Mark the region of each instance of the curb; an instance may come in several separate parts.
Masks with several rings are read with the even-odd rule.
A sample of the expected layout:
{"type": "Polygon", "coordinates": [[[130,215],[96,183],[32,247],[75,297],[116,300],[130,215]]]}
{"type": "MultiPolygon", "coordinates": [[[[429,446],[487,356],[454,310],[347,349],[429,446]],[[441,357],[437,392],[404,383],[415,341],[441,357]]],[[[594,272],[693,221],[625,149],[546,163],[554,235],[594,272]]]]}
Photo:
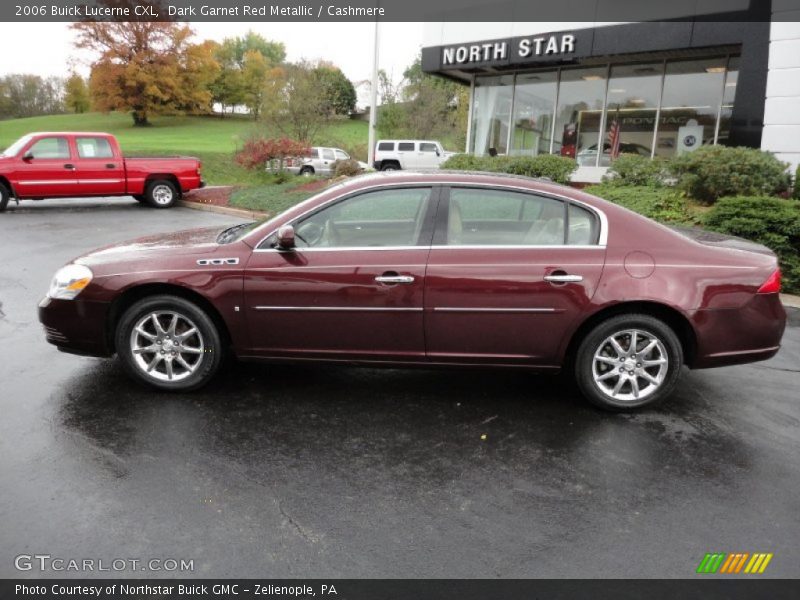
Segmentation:
{"type": "Polygon", "coordinates": [[[800,296],[796,296],[787,294],[781,294],[780,298],[783,305],[794,308],[800,308],[800,296]]]}
{"type": "Polygon", "coordinates": [[[257,220],[266,219],[272,215],[269,213],[249,210],[196,202],[181,199],[177,201],[177,205],[182,207],[232,216],[257,220]]]}

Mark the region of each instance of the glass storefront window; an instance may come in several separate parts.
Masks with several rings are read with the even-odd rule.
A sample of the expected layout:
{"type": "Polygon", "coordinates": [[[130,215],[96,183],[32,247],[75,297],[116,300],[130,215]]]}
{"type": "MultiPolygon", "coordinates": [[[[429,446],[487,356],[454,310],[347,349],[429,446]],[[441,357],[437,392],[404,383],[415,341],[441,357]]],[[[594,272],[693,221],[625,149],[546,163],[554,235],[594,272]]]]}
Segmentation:
{"type": "MultiPolygon", "coordinates": [[[[554,153],[573,158],[582,153],[585,155],[590,146],[596,148],[598,141],[606,88],[607,66],[593,68],[567,69],[562,70],[556,115],[554,153]]],[[[590,159],[591,165],[595,163],[590,159]]]]}
{"type": "MultiPolygon", "coordinates": [[[[613,66],[609,80],[604,145],[599,161],[599,166],[609,166],[615,157],[622,153],[636,154],[647,157],[651,156],[656,117],[660,101],[663,72],[663,62],[649,64],[619,65],[613,66]]],[[[592,149],[592,154],[586,153],[585,157],[590,165],[597,156],[597,146],[592,149]]],[[[582,161],[579,153],[579,164],[588,164],[582,161]]]]}
{"type": "Polygon", "coordinates": [[[721,100],[727,60],[724,58],[671,62],[667,64],[656,145],[656,156],[671,157],[695,150],[703,145],[714,144],[717,119],[721,100]]]}
{"type": "Polygon", "coordinates": [[[556,98],[557,84],[557,71],[529,74],[517,75],[514,99],[513,133],[511,143],[511,154],[517,155],[534,156],[541,153],[549,153],[551,144],[553,117],[553,111],[556,98]]]}
{"type": "Polygon", "coordinates": [[[472,139],[472,152],[477,155],[489,154],[492,148],[499,154],[508,154],[508,149],[507,145],[510,122],[514,75],[494,77],[476,77],[473,104],[472,139]]]}
{"type": "Polygon", "coordinates": [[[722,144],[728,144],[730,136],[731,120],[738,79],[739,57],[731,57],[729,61],[727,76],[726,76],[721,110],[717,143],[722,144]]]}

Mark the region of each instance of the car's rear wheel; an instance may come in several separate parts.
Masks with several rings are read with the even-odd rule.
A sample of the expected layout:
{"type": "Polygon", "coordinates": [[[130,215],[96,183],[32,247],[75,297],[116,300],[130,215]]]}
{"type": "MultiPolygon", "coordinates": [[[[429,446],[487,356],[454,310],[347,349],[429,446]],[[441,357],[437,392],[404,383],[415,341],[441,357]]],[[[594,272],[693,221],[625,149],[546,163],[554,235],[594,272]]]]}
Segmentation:
{"type": "Polygon", "coordinates": [[[381,171],[389,171],[400,170],[400,168],[398,164],[394,163],[383,163],[381,167],[381,171]]]}
{"type": "Polygon", "coordinates": [[[5,211],[10,199],[10,192],[8,188],[4,185],[0,183],[0,212],[5,211]]]}
{"type": "Polygon", "coordinates": [[[178,200],[178,192],[174,183],[168,180],[155,180],[148,184],[145,195],[147,202],[152,206],[158,208],[168,208],[173,206],[178,200]]]}
{"type": "Polygon", "coordinates": [[[160,295],[146,298],[137,302],[125,311],[118,324],[115,339],[117,352],[126,371],[136,379],[159,389],[175,391],[186,391],[196,389],[206,384],[218,370],[223,358],[223,350],[220,333],[211,318],[194,303],[176,296],[160,295]]]}
{"type": "Polygon", "coordinates": [[[604,409],[615,411],[625,411],[655,404],[670,395],[676,385],[683,362],[683,353],[681,343],[674,331],[664,322],[649,315],[631,314],[613,317],[599,324],[583,339],[576,354],[575,373],[577,383],[581,391],[590,402],[604,409]]]}
{"type": "Polygon", "coordinates": [[[315,172],[313,167],[305,166],[303,167],[302,167],[299,174],[302,176],[307,177],[313,176],[315,172]]]}

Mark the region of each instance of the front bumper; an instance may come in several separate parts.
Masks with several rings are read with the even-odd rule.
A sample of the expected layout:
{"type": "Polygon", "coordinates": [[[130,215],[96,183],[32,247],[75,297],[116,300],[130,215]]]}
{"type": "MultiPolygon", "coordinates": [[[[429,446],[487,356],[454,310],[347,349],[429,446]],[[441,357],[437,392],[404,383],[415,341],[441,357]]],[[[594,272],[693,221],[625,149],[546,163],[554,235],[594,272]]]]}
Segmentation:
{"type": "Polygon", "coordinates": [[[80,300],[61,300],[45,297],[40,302],[38,307],[39,319],[44,328],[46,340],[64,352],[90,356],[107,357],[113,354],[106,332],[109,303],[80,300]]]}

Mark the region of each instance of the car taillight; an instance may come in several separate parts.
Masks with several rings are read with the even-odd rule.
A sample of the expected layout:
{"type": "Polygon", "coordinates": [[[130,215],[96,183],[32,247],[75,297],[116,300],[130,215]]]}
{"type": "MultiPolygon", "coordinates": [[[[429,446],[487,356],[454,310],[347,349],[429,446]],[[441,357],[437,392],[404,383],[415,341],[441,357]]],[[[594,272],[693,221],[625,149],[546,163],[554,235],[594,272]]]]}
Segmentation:
{"type": "Polygon", "coordinates": [[[780,269],[776,269],[758,290],[757,294],[766,294],[779,293],[781,288],[781,274],[780,269]]]}

